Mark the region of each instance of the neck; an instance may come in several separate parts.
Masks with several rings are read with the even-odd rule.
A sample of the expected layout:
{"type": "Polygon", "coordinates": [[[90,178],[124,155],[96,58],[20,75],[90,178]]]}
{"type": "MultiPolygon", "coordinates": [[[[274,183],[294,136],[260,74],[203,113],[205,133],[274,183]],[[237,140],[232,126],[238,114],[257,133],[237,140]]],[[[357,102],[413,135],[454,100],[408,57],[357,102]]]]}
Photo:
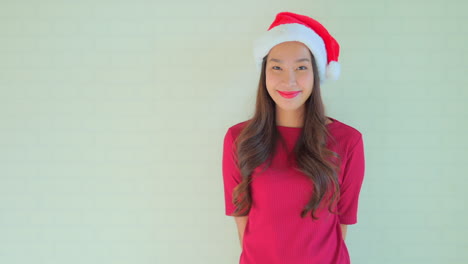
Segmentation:
{"type": "Polygon", "coordinates": [[[281,109],[278,107],[276,107],[276,124],[281,126],[294,127],[303,127],[303,108],[302,108],[295,110],[289,110],[291,111],[281,109]]]}

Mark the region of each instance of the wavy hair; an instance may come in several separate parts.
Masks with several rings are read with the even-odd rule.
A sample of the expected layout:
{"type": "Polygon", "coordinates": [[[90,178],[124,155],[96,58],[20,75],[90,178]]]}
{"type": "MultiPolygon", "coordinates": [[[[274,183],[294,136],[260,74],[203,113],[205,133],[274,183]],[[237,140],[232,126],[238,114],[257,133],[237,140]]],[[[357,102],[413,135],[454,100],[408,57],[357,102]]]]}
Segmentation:
{"type": "MultiPolygon", "coordinates": [[[[323,206],[327,206],[329,213],[335,213],[332,208],[336,205],[340,197],[340,189],[338,179],[341,159],[340,155],[328,149],[326,145],[328,136],[336,142],[327,129],[325,111],[320,92],[320,81],[315,59],[309,49],[313,68],[314,79],[312,93],[305,103],[303,129],[293,149],[297,162],[297,170],[309,177],[313,186],[313,194],[306,206],[299,214],[303,219],[309,211],[312,218],[317,220],[316,211],[323,206]]],[[[236,207],[233,216],[246,216],[250,210],[252,201],[250,184],[252,180],[252,172],[259,166],[267,161],[266,170],[271,164],[271,160],[278,141],[281,137],[276,127],[276,120],[275,103],[268,93],[266,86],[266,65],[268,54],[263,59],[257,94],[255,110],[253,117],[247,121],[245,126],[234,142],[236,151],[236,163],[242,175],[242,181],[233,190],[233,202],[236,207]]]]}

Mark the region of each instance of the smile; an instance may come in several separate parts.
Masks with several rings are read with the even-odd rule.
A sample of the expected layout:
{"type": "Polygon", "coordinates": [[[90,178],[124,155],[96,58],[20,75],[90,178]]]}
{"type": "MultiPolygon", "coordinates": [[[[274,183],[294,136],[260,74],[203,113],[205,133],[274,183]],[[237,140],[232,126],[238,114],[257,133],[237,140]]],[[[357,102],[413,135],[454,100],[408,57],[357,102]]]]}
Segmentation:
{"type": "Polygon", "coordinates": [[[301,94],[301,91],[293,91],[289,92],[283,91],[278,91],[278,92],[282,97],[287,98],[292,98],[296,97],[300,92],[301,94]]]}

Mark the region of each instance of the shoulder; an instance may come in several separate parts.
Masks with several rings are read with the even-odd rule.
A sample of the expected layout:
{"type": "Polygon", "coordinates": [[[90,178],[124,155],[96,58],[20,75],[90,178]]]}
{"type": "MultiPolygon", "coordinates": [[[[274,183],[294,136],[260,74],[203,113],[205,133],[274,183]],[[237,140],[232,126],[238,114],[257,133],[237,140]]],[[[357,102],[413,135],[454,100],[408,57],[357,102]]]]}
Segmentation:
{"type": "Polygon", "coordinates": [[[335,123],[335,124],[331,125],[329,129],[330,133],[336,141],[336,143],[340,149],[346,153],[350,152],[357,144],[362,143],[363,136],[360,130],[355,127],[341,121],[333,118],[335,123]]]}
{"type": "Polygon", "coordinates": [[[244,120],[246,121],[239,122],[233,125],[232,125],[227,129],[226,136],[230,136],[233,140],[238,136],[245,127],[247,124],[249,120],[244,120]]]}

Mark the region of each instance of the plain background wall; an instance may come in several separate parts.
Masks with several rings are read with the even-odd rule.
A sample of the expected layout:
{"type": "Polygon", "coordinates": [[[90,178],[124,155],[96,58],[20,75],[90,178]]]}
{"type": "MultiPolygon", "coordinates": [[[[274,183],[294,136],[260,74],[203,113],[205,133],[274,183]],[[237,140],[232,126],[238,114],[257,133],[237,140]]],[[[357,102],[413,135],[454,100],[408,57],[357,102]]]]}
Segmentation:
{"type": "Polygon", "coordinates": [[[360,130],[364,136],[366,156],[366,176],[361,193],[357,225],[349,226],[346,240],[353,263],[468,263],[467,190],[468,127],[467,28],[467,1],[328,1],[185,1],[12,1],[2,0],[0,8],[0,263],[114,263],[237,263],[240,250],[234,218],[225,216],[221,168],[222,140],[228,127],[249,118],[253,111],[258,78],[251,53],[251,42],[270,25],[276,13],[283,11],[299,12],[314,17],[324,24],[341,45],[342,76],[339,80],[321,87],[329,115],[360,130]]]}

